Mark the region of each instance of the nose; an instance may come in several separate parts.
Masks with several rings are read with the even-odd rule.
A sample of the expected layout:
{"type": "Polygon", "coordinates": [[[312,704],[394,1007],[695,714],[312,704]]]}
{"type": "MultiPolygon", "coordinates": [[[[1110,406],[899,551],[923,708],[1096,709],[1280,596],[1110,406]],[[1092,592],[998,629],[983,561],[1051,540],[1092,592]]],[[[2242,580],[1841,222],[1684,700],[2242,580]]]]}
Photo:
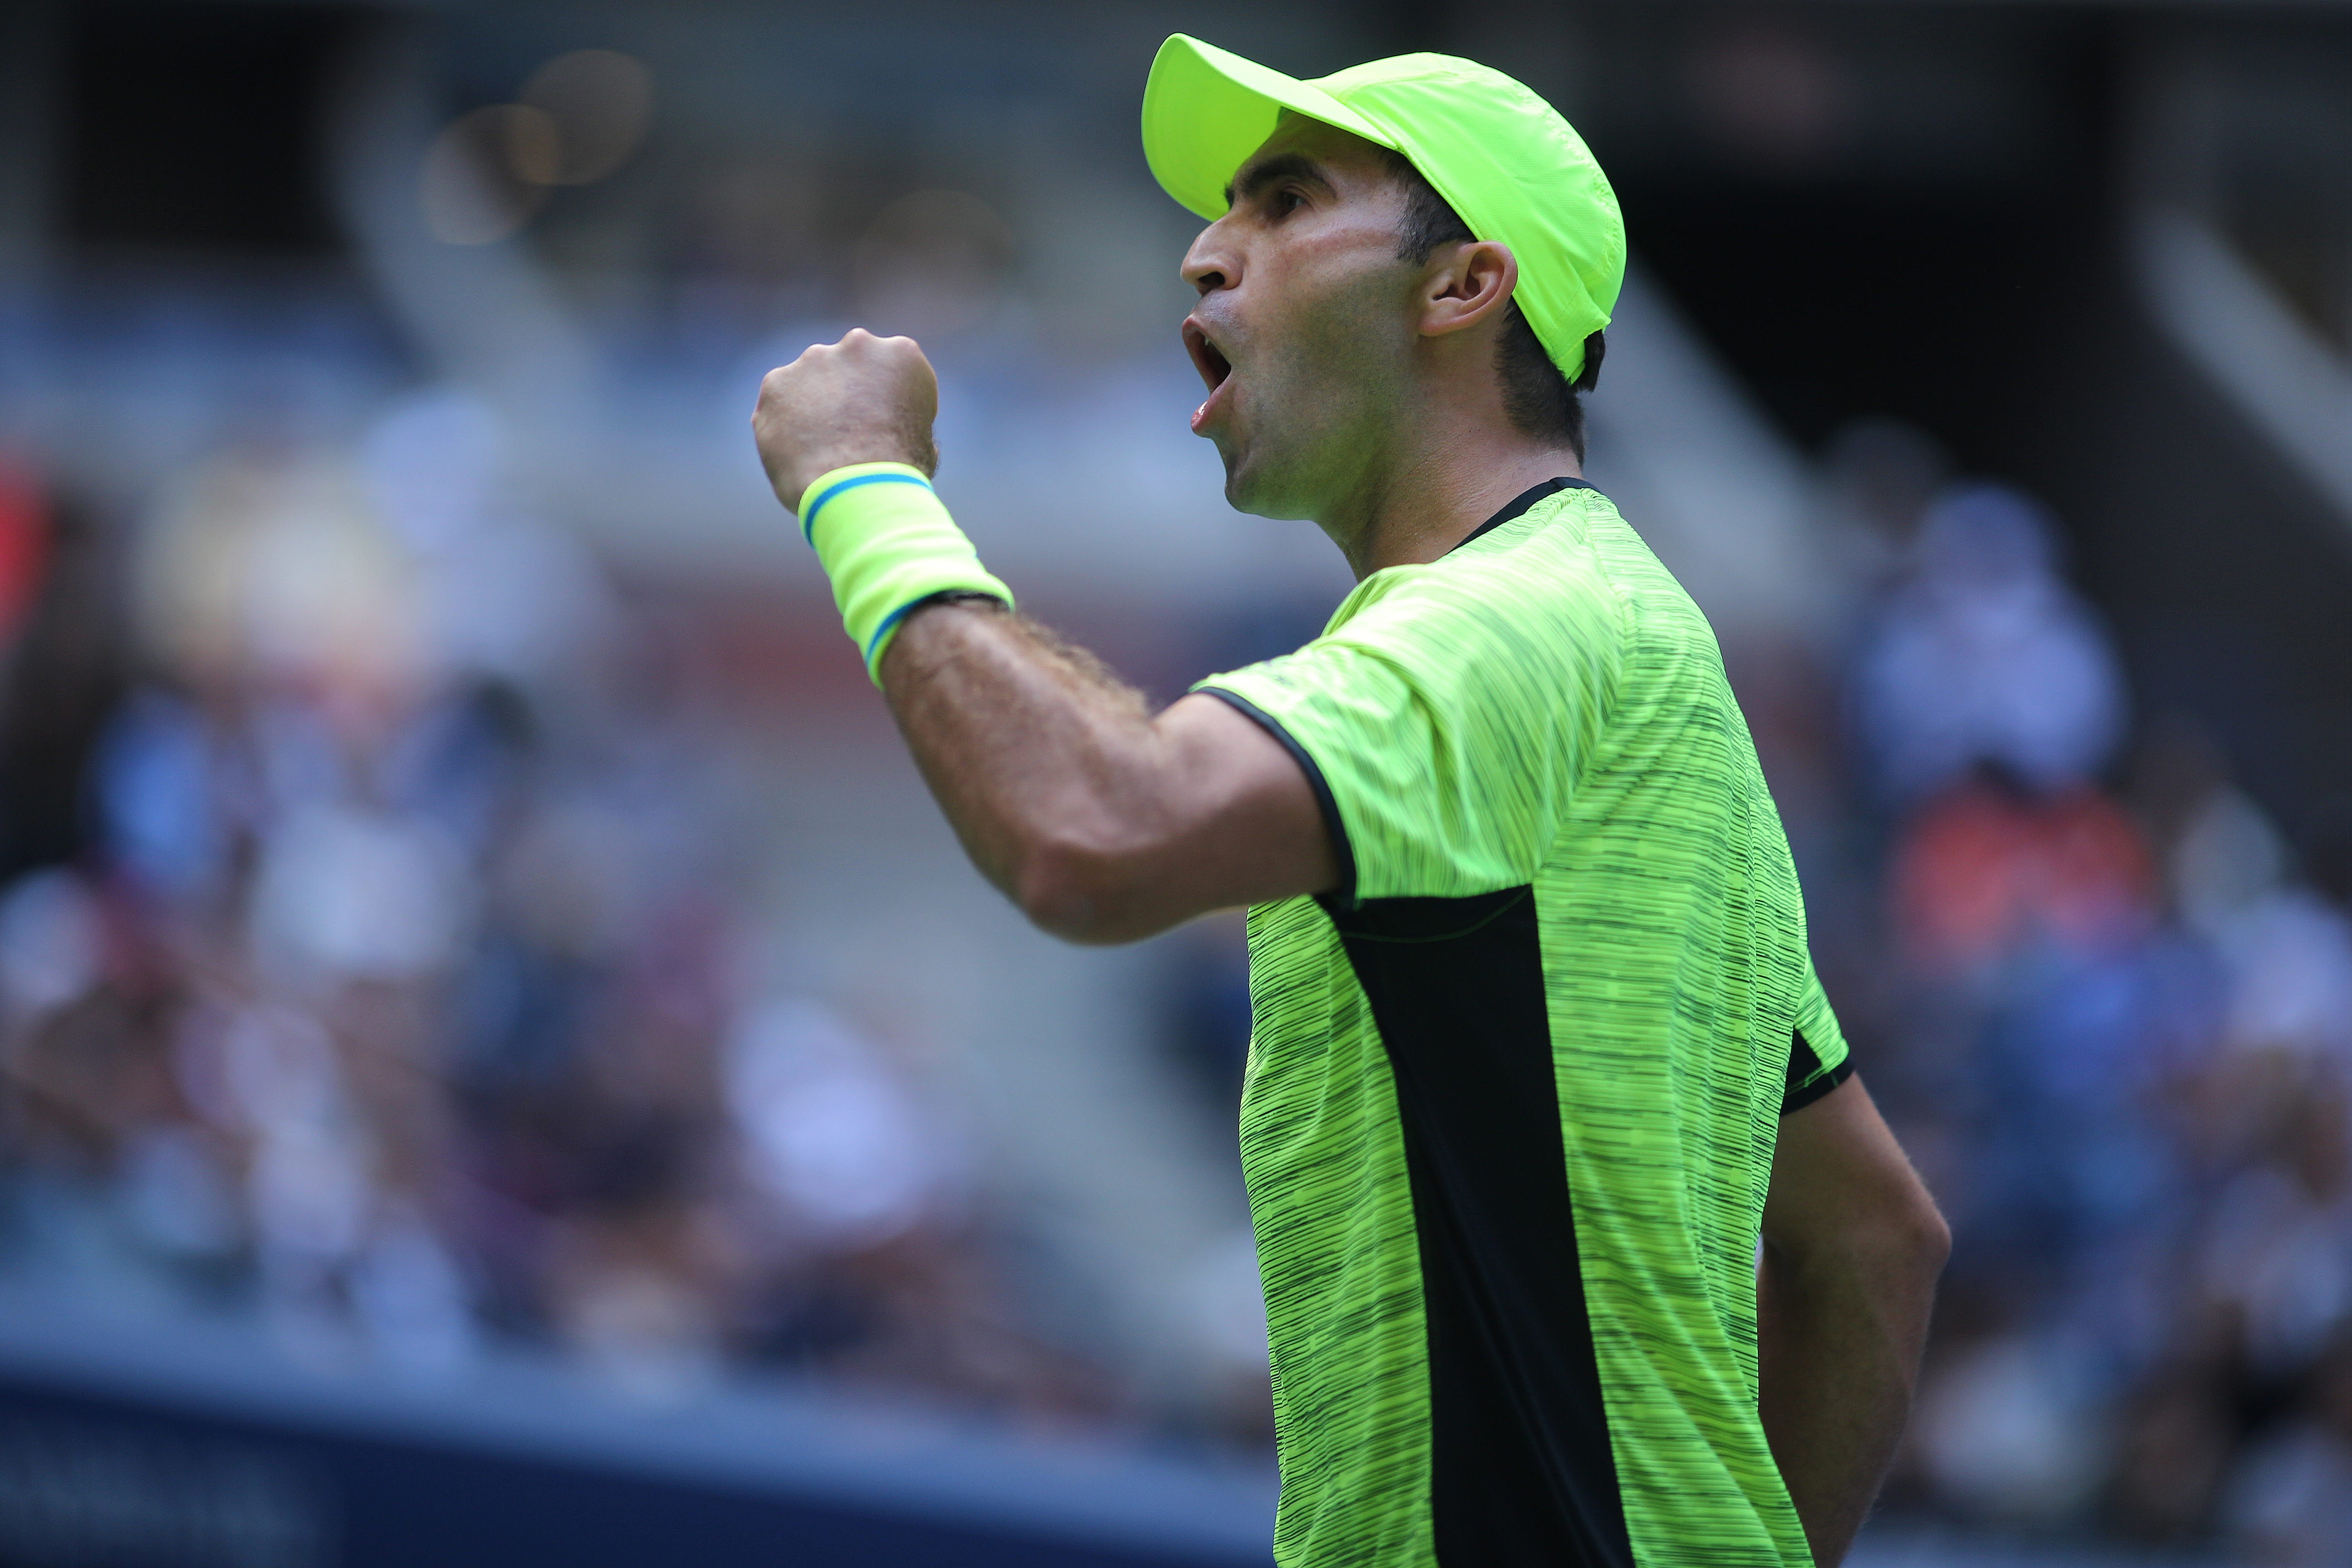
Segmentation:
{"type": "Polygon", "coordinates": [[[1205,227],[1189,247],[1181,268],[1181,276],[1203,296],[1216,289],[1235,287],[1241,279],[1240,259],[1223,219],[1220,219],[1205,227]]]}

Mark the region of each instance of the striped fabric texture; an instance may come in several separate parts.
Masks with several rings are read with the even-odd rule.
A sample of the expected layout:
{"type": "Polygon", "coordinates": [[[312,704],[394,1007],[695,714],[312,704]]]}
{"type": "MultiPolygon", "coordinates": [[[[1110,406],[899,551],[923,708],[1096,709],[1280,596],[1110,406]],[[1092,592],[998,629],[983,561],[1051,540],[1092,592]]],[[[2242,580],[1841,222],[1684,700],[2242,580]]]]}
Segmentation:
{"type": "Polygon", "coordinates": [[[1423,1254],[1391,1053],[1334,921],[1382,900],[1461,899],[1531,888],[1566,1184],[1614,1478],[1633,1561],[1653,1566],[1807,1564],[1810,1554],[1757,1416],[1755,1253],[1794,1031],[1832,1070],[1847,1050],[1808,957],[1801,899],[1782,829],[1708,625],[1685,594],[1599,491],[1570,488],[1433,563],[1373,574],[1339,607],[1323,636],[1297,653],[1202,683],[1242,699],[1281,729],[1321,772],[1356,865],[1353,889],[1254,908],[1249,918],[1253,1026],[1241,1136],[1270,1321],[1282,1475],[1276,1558],[1289,1568],[1434,1563],[1431,1499],[1431,1368],[1423,1254]]]}

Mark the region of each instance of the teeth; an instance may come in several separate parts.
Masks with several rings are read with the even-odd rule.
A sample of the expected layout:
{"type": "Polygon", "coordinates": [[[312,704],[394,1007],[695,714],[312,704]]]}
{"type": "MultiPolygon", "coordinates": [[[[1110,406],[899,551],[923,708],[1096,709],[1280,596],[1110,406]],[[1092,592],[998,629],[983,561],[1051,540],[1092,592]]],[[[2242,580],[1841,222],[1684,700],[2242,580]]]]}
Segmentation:
{"type": "Polygon", "coordinates": [[[1187,321],[1184,333],[1186,343],[1205,383],[1213,393],[1232,373],[1232,363],[1203,330],[1195,323],[1187,321]]]}

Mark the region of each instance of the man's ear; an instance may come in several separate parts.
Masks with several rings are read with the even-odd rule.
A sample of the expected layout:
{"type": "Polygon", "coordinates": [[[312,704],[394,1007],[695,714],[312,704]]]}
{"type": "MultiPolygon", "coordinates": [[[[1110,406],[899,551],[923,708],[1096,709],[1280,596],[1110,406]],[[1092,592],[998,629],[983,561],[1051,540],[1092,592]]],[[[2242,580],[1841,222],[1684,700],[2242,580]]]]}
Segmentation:
{"type": "Polygon", "coordinates": [[[1448,256],[1434,258],[1423,289],[1420,331],[1424,336],[1439,336],[1471,328],[1497,315],[1513,295],[1517,277],[1516,259],[1507,247],[1495,241],[1476,241],[1455,246],[1448,256]]]}

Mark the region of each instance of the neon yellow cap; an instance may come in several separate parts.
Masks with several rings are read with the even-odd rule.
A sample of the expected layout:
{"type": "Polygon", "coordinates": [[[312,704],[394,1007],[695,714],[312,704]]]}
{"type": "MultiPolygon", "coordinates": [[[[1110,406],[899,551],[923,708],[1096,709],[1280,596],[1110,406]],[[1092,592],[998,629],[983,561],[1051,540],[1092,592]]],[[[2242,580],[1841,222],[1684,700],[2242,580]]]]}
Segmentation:
{"type": "Polygon", "coordinates": [[[1518,264],[1517,302],[1557,366],[1572,383],[1581,372],[1585,337],[1608,324],[1622,282],[1626,257],[1622,221],[1613,191],[1580,137],[1549,104],[1513,79],[1465,58],[1423,52],[1378,60],[1311,80],[1299,80],[1179,33],[1166,40],[1154,60],[1143,97],[1142,134],[1148,163],[1162,187],[1184,207],[1213,221],[1228,210],[1224,191],[1244,161],[1271,134],[1284,108],[1324,121],[1405,155],[1479,237],[1508,246],[1518,264]]]}

